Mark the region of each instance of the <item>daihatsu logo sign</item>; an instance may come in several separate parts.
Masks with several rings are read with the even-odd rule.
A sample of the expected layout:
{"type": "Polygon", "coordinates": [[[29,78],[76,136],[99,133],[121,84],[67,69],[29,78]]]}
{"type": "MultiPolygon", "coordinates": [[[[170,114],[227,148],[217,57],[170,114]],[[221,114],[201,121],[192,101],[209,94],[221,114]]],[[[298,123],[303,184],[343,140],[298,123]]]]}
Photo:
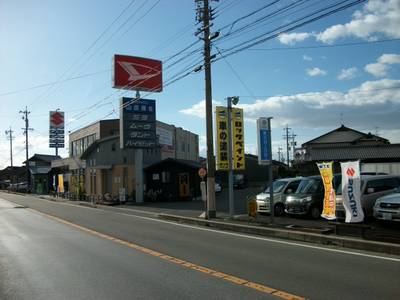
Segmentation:
{"type": "Polygon", "coordinates": [[[145,58],[121,55],[114,55],[114,65],[113,88],[143,91],[160,92],[162,91],[162,63],[161,61],[145,58]]]}

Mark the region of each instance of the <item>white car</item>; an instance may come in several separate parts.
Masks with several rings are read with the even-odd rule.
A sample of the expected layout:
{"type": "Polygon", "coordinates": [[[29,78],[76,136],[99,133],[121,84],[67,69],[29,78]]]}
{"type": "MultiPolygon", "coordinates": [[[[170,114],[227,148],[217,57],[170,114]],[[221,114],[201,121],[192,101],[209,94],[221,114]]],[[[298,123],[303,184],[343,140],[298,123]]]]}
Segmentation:
{"type": "Polygon", "coordinates": [[[374,206],[373,211],[374,217],[378,219],[394,221],[400,221],[400,186],[394,193],[386,195],[377,199],[374,206]]]}
{"type": "MultiPolygon", "coordinates": [[[[274,204],[274,215],[279,216],[284,214],[284,208],[285,210],[284,202],[287,195],[295,192],[302,178],[300,176],[295,178],[288,178],[276,180],[273,182],[274,204]]],[[[257,213],[270,213],[270,190],[268,186],[264,191],[256,196],[257,208],[257,213]]]]}
{"type": "MultiPolygon", "coordinates": [[[[374,211],[374,206],[377,199],[383,196],[390,194],[394,192],[396,188],[400,186],[400,177],[393,175],[361,175],[361,206],[364,212],[365,217],[372,216],[374,211]]],[[[342,192],[341,183],[337,189],[336,206],[336,217],[339,219],[345,219],[345,210],[343,205],[343,201],[341,193],[342,192]]]]}

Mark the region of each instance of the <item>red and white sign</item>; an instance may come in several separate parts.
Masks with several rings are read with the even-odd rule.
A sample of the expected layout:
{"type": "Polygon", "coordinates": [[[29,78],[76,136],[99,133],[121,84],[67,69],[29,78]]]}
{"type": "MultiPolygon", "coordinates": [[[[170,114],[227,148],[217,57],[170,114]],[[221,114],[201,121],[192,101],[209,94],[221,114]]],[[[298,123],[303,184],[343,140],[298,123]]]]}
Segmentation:
{"type": "Polygon", "coordinates": [[[50,127],[57,128],[63,128],[64,126],[64,112],[56,111],[50,111],[50,127]]]}
{"type": "Polygon", "coordinates": [[[114,88],[123,89],[143,91],[160,92],[162,91],[162,63],[161,61],[145,58],[121,55],[114,55],[114,62],[113,86],[114,88]]]}

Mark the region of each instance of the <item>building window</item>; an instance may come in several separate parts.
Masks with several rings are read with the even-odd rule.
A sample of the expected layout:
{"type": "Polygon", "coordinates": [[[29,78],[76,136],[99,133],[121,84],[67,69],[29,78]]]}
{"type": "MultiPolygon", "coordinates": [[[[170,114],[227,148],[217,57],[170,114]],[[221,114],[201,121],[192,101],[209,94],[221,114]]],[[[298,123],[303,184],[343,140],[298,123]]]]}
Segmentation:
{"type": "Polygon", "coordinates": [[[116,145],[117,144],[113,143],[112,142],[111,151],[115,152],[116,150],[116,145]]]}
{"type": "Polygon", "coordinates": [[[185,152],[185,144],[186,143],[182,142],[181,147],[181,151],[184,152],[185,152]]]}

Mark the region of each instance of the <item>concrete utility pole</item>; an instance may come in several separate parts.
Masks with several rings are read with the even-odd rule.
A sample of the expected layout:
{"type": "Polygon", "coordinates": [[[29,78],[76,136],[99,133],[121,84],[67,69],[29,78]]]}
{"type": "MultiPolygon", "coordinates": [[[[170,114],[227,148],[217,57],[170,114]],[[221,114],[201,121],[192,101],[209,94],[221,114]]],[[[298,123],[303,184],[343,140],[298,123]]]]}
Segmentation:
{"type": "Polygon", "coordinates": [[[283,159],[282,154],[282,149],[283,151],[282,147],[279,146],[278,149],[278,161],[281,162],[282,162],[282,157],[283,159]]]}
{"type": "Polygon", "coordinates": [[[297,143],[296,144],[295,138],[297,135],[292,132],[291,137],[290,135],[292,142],[291,140],[292,153],[292,157],[294,160],[295,154],[295,147],[297,143]]]}
{"type": "Polygon", "coordinates": [[[13,168],[13,155],[12,140],[14,139],[13,134],[14,131],[13,131],[10,126],[10,129],[5,131],[5,133],[7,136],[7,138],[10,142],[10,158],[11,168],[13,168]]]}
{"type": "Polygon", "coordinates": [[[209,6],[209,0],[195,0],[197,7],[197,21],[202,22],[203,25],[197,33],[203,32],[202,38],[204,42],[204,60],[205,82],[205,91],[206,113],[206,126],[207,148],[207,211],[206,218],[216,218],[215,186],[215,162],[213,140],[212,97],[211,72],[211,55],[210,57],[211,47],[210,27],[213,23],[210,23],[212,11],[209,6]]]}
{"type": "Polygon", "coordinates": [[[284,129],[285,133],[283,137],[286,139],[287,160],[286,162],[287,164],[287,169],[289,170],[290,165],[289,154],[289,140],[290,136],[288,131],[292,129],[288,127],[288,125],[286,125],[286,127],[284,129]]]}
{"type": "Polygon", "coordinates": [[[29,128],[29,121],[28,116],[30,113],[31,112],[27,110],[27,106],[24,111],[22,111],[18,112],[23,114],[22,119],[25,120],[25,128],[22,128],[22,130],[24,130],[25,137],[26,137],[25,141],[26,147],[26,171],[27,189],[29,193],[31,190],[30,174],[29,167],[29,161],[28,163],[29,155],[28,131],[33,130],[32,128],[29,128]]]}

